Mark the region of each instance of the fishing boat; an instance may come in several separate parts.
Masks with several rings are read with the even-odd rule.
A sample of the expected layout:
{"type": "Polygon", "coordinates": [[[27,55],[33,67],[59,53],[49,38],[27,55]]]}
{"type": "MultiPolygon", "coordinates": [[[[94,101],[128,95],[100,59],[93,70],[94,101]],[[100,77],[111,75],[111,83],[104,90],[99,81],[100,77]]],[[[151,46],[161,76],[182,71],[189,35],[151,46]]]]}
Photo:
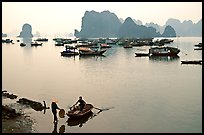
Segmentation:
{"type": "Polygon", "coordinates": [[[69,117],[67,121],[67,125],[70,126],[77,126],[82,127],[87,121],[93,117],[94,113],[91,111],[89,112],[83,117],[79,119],[78,117],[78,119],[74,117],[69,117]]]}
{"type": "Polygon", "coordinates": [[[62,42],[56,41],[55,46],[64,46],[64,43],[62,42]]]}
{"type": "Polygon", "coordinates": [[[152,47],[149,49],[149,53],[150,55],[159,56],[176,56],[180,51],[180,49],[178,48],[166,46],[155,46],[157,47],[152,47]]]}
{"type": "Polygon", "coordinates": [[[182,63],[180,64],[202,64],[202,60],[184,60],[180,62],[182,63]]]}
{"type": "Polygon", "coordinates": [[[65,48],[65,50],[59,53],[61,53],[61,56],[74,56],[72,55],[76,56],[74,55],[79,55],[79,52],[75,50],[77,49],[77,48],[73,46],[66,45],[65,48]]]}
{"type": "Polygon", "coordinates": [[[148,56],[149,56],[149,53],[135,52],[137,53],[135,53],[137,57],[148,56]]]}
{"type": "Polygon", "coordinates": [[[35,41],[36,42],[32,42],[31,45],[32,46],[42,46],[42,43],[39,43],[35,41]]]}
{"type": "Polygon", "coordinates": [[[113,46],[103,43],[99,45],[101,46],[99,47],[104,48],[111,48],[113,46]]]}
{"type": "Polygon", "coordinates": [[[78,48],[79,50],[79,55],[103,55],[104,52],[106,52],[106,49],[99,49],[95,50],[90,48],[91,47],[80,47],[78,48]]]}
{"type": "Polygon", "coordinates": [[[13,43],[13,40],[9,39],[2,39],[2,43],[13,43]]]}
{"type": "Polygon", "coordinates": [[[71,118],[81,118],[87,116],[91,111],[92,113],[92,109],[95,107],[91,104],[86,104],[82,111],[80,111],[80,107],[79,106],[73,107],[70,108],[70,111],[69,111],[65,114],[71,118]]]}
{"type": "Polygon", "coordinates": [[[202,50],[202,46],[200,47],[194,47],[194,50],[202,50]]]}
{"type": "Polygon", "coordinates": [[[202,43],[197,43],[199,44],[193,45],[196,47],[202,47],[202,43]]]}
{"type": "Polygon", "coordinates": [[[38,39],[34,40],[35,41],[45,42],[49,40],[46,38],[36,38],[38,39]]]}
{"type": "Polygon", "coordinates": [[[21,45],[22,47],[27,45],[24,43],[20,43],[20,47],[21,45]]]}

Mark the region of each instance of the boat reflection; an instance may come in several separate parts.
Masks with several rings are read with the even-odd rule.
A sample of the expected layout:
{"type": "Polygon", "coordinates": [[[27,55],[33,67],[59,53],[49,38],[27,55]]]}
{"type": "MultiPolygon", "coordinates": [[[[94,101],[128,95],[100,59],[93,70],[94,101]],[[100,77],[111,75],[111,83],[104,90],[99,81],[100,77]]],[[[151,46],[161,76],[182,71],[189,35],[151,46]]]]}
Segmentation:
{"type": "Polygon", "coordinates": [[[100,113],[102,111],[96,112],[98,113],[94,113],[91,111],[85,115],[84,116],[79,118],[71,117],[72,118],[69,117],[67,121],[66,121],[68,126],[71,126],[69,127],[73,126],[77,126],[81,127],[86,123],[87,123],[88,120],[92,119],[100,113]]]}
{"type": "Polygon", "coordinates": [[[179,60],[179,56],[178,55],[172,56],[157,56],[151,55],[150,57],[149,55],[149,60],[158,61],[172,61],[179,60]]]}

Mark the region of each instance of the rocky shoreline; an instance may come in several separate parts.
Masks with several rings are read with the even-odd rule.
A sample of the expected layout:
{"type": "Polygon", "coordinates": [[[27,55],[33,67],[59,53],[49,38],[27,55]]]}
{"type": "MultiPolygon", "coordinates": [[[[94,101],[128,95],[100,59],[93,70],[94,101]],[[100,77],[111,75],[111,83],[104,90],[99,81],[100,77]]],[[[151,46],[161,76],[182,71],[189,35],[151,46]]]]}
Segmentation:
{"type": "Polygon", "coordinates": [[[27,116],[24,114],[18,112],[17,113],[15,109],[13,109],[10,107],[6,105],[2,105],[2,133],[32,133],[32,127],[33,123],[32,119],[29,118],[29,116],[27,116]]]}
{"type": "MultiPolygon", "coordinates": [[[[22,98],[15,102],[18,102],[16,103],[11,103],[7,105],[4,105],[6,104],[2,103],[2,133],[32,133],[32,127],[34,123],[33,121],[28,114],[25,114],[23,110],[24,108],[19,104],[25,105],[35,110],[36,111],[41,111],[46,109],[50,109],[49,108],[48,106],[47,108],[44,100],[44,106],[39,102],[33,101],[26,98],[22,98]],[[21,111],[18,110],[13,107],[13,106],[17,105],[15,104],[19,105],[21,111]]],[[[12,100],[17,98],[19,96],[12,94],[9,93],[5,90],[2,91],[2,96],[3,98],[2,102],[5,100],[3,99],[8,99],[8,98],[12,100]]]]}

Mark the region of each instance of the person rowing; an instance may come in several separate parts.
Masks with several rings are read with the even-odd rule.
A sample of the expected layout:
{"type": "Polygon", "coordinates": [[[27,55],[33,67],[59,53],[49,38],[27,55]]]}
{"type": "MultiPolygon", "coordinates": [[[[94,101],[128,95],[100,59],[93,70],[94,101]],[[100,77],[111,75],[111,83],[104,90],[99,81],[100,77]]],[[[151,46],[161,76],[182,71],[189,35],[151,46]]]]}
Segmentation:
{"type": "Polygon", "coordinates": [[[82,98],[82,96],[80,96],[76,103],[70,108],[75,107],[75,104],[76,106],[79,102],[80,111],[83,111],[84,106],[85,108],[86,103],[82,98]]]}

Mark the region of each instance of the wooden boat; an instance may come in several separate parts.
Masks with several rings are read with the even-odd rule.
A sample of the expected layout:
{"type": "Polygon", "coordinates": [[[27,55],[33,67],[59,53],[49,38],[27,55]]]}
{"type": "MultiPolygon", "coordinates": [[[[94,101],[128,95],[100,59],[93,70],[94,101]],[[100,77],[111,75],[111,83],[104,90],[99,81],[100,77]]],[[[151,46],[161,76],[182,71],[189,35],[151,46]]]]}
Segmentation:
{"type": "Polygon", "coordinates": [[[2,43],[13,43],[13,40],[9,39],[2,39],[2,43]]]}
{"type": "Polygon", "coordinates": [[[182,63],[180,64],[202,64],[202,60],[184,60],[180,62],[182,63]]]}
{"type": "Polygon", "coordinates": [[[193,45],[196,47],[202,47],[202,43],[198,43],[200,44],[193,45]]]}
{"type": "Polygon", "coordinates": [[[202,50],[202,47],[195,47],[194,50],[202,50]]]}
{"type": "Polygon", "coordinates": [[[70,117],[71,118],[81,118],[86,116],[90,113],[93,108],[94,108],[92,104],[86,104],[83,110],[81,112],[79,106],[72,108],[74,109],[69,109],[71,110],[67,112],[66,115],[70,117]]]}
{"type": "Polygon", "coordinates": [[[135,53],[137,57],[145,56],[149,56],[149,53],[142,53],[136,52],[138,53],[135,53]]]}
{"type": "Polygon", "coordinates": [[[124,48],[132,48],[134,47],[130,44],[127,44],[122,47],[124,48]]]}
{"type": "Polygon", "coordinates": [[[180,49],[178,48],[166,46],[158,46],[156,47],[152,47],[149,49],[149,53],[150,55],[161,56],[176,56],[180,51],[180,49]]]}
{"type": "Polygon", "coordinates": [[[61,56],[66,56],[79,55],[79,52],[75,51],[77,48],[73,46],[70,46],[66,45],[65,48],[65,50],[59,53],[61,53],[61,56]]]}
{"type": "Polygon", "coordinates": [[[106,52],[106,49],[101,49],[97,50],[99,49],[95,50],[88,47],[79,47],[79,55],[103,55],[104,52],[106,52]]]}
{"type": "Polygon", "coordinates": [[[22,47],[27,45],[24,43],[20,43],[20,47],[21,45],[22,47]]]}
{"type": "Polygon", "coordinates": [[[42,46],[42,43],[33,42],[32,41],[31,46],[42,46]]]}
{"type": "Polygon", "coordinates": [[[68,126],[77,126],[82,127],[83,125],[84,124],[90,119],[92,118],[94,113],[91,111],[89,112],[85,115],[85,116],[81,118],[69,117],[67,121],[66,121],[68,126]]]}
{"type": "Polygon", "coordinates": [[[49,40],[46,38],[38,38],[35,40],[33,41],[38,41],[45,42],[49,40]]]}
{"type": "Polygon", "coordinates": [[[102,43],[104,44],[100,44],[100,47],[103,48],[111,48],[113,46],[106,44],[102,43]]]}
{"type": "Polygon", "coordinates": [[[64,43],[62,42],[57,42],[56,41],[55,46],[64,46],[64,43]]]}

